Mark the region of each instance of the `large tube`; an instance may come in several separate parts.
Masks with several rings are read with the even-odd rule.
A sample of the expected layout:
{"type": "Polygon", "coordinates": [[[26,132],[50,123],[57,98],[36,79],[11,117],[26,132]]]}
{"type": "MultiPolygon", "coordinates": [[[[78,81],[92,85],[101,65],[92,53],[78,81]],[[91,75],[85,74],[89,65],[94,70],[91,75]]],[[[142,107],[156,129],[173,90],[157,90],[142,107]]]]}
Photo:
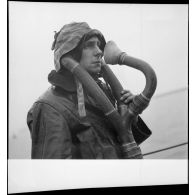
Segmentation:
{"type": "Polygon", "coordinates": [[[147,63],[139,59],[137,59],[127,55],[126,53],[121,51],[113,41],[109,41],[106,45],[104,51],[104,55],[105,63],[103,60],[103,64],[102,69],[104,79],[108,82],[112,89],[113,94],[117,100],[118,110],[120,114],[124,124],[126,125],[126,129],[131,133],[132,133],[132,125],[137,116],[142,113],[142,112],[149,104],[150,100],[152,97],[156,89],[157,83],[157,78],[155,73],[151,66],[147,63]],[[120,100],[121,94],[121,90],[122,92],[123,88],[119,81],[114,74],[107,64],[116,65],[114,64],[125,65],[140,70],[144,75],[146,79],[146,84],[144,90],[138,95],[134,97],[132,102],[130,103],[128,107],[122,102],[120,100]]]}

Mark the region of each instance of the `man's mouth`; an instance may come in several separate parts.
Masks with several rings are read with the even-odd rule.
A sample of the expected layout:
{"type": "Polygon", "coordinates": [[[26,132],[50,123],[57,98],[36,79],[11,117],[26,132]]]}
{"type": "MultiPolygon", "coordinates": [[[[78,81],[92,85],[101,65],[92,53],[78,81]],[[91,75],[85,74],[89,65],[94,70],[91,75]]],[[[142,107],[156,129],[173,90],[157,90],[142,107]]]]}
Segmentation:
{"type": "Polygon", "coordinates": [[[94,61],[93,64],[96,64],[101,65],[101,61],[94,61]]]}

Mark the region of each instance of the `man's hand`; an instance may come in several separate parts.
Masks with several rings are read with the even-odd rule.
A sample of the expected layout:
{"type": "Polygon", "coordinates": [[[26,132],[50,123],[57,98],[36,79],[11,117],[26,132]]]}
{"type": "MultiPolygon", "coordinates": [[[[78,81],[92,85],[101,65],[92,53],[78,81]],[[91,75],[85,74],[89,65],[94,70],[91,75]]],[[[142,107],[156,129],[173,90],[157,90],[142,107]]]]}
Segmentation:
{"type": "Polygon", "coordinates": [[[136,95],[134,95],[128,90],[124,90],[122,91],[121,92],[121,96],[120,100],[124,103],[128,105],[128,104],[132,102],[132,101],[135,96],[136,95]]]}
{"type": "MultiPolygon", "coordinates": [[[[121,91],[121,96],[120,100],[124,103],[128,105],[130,104],[135,96],[136,95],[134,95],[128,90],[123,89],[125,90],[121,91]]],[[[135,116],[134,120],[133,118],[133,123],[136,124],[138,120],[138,116],[135,116]]]]}

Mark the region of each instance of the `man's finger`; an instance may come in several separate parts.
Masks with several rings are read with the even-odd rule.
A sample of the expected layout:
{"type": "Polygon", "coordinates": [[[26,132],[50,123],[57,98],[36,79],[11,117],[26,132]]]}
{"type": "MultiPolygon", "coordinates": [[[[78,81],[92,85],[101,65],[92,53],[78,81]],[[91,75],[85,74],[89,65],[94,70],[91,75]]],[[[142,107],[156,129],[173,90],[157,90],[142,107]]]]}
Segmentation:
{"type": "Polygon", "coordinates": [[[129,103],[133,100],[134,96],[130,96],[126,98],[124,102],[127,103],[129,103]]]}
{"type": "Polygon", "coordinates": [[[121,95],[126,93],[130,93],[130,94],[132,93],[128,90],[125,89],[121,91],[121,95]]]}
{"type": "Polygon", "coordinates": [[[128,93],[123,94],[120,99],[120,100],[124,100],[129,97],[134,96],[132,94],[128,92],[128,93]]]}

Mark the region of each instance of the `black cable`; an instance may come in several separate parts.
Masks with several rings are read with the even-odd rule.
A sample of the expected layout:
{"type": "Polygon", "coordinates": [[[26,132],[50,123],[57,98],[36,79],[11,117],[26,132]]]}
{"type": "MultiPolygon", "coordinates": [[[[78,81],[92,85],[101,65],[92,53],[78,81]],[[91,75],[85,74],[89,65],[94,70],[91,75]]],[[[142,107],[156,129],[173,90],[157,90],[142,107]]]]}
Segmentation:
{"type": "Polygon", "coordinates": [[[184,145],[188,144],[188,142],[184,142],[186,143],[183,143],[176,145],[165,148],[158,150],[147,153],[143,154],[143,156],[144,156],[156,153],[170,149],[184,145]]]}

